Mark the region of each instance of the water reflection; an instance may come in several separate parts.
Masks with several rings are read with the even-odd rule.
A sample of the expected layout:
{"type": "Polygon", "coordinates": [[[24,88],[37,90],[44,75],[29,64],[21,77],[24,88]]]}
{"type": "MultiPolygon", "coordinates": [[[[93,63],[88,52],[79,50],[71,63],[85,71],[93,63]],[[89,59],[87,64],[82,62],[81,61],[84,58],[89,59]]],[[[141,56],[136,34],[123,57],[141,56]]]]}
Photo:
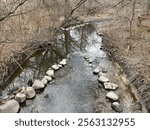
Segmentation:
{"type": "Polygon", "coordinates": [[[26,86],[27,86],[27,82],[30,78],[34,79],[38,78],[39,79],[43,77],[48,69],[49,68],[54,64],[59,62],[62,58],[66,57],[67,55],[68,54],[74,51],[90,51],[91,48],[89,43],[92,43],[98,41],[101,42],[98,40],[96,40],[95,34],[93,34],[94,30],[95,30],[94,25],[90,24],[80,27],[77,27],[73,29],[66,31],[60,36],[53,46],[50,47],[43,51],[39,51],[37,52],[31,57],[22,65],[24,69],[23,71],[20,69],[16,70],[16,71],[5,85],[0,92],[1,92],[1,95],[5,96],[9,94],[10,94],[11,90],[13,90],[19,87],[26,86]],[[89,49],[88,47],[86,48],[88,42],[89,46],[89,49]],[[90,38],[89,36],[90,34],[90,38]]]}

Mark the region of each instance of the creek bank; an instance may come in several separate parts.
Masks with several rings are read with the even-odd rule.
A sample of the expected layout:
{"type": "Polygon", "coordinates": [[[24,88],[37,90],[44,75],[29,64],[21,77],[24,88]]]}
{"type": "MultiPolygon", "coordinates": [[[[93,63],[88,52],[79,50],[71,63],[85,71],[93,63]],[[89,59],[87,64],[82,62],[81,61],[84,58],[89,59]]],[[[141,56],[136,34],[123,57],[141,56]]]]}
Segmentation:
{"type": "Polygon", "coordinates": [[[117,64],[116,64],[118,69],[120,70],[119,74],[122,80],[130,90],[133,94],[133,96],[135,92],[136,94],[135,98],[138,99],[138,103],[142,104],[143,108],[146,108],[145,112],[146,111],[150,112],[150,82],[141,75],[140,71],[134,68],[134,65],[130,64],[127,64],[126,59],[121,55],[120,54],[118,48],[112,43],[110,38],[105,35],[103,36],[104,50],[106,50],[107,51],[109,55],[108,55],[110,59],[114,60],[117,64]]]}
{"type": "MultiPolygon", "coordinates": [[[[100,71],[102,70],[98,69],[100,67],[98,67],[94,69],[93,74],[98,75],[98,80],[100,84],[101,87],[101,85],[105,87],[104,88],[105,90],[109,90],[111,91],[107,92],[106,97],[108,99],[112,102],[111,105],[112,109],[115,110],[115,111],[121,113],[119,112],[123,112],[123,108],[118,102],[114,102],[119,100],[119,96],[114,92],[112,92],[119,88],[120,87],[116,84],[112,82],[108,82],[110,81],[106,74],[100,71]]],[[[88,59],[86,58],[85,58],[86,60],[88,59]]]]}
{"type": "MultiPolygon", "coordinates": [[[[5,69],[2,69],[0,72],[0,89],[3,88],[8,85],[8,81],[10,80],[12,76],[15,72],[16,71],[20,68],[21,70],[20,66],[20,64],[22,68],[22,64],[26,62],[29,58],[37,52],[37,51],[42,50],[48,47],[50,44],[49,42],[45,43],[46,42],[42,43],[42,46],[41,43],[35,45],[30,47],[29,48],[26,52],[16,52],[14,56],[14,57],[16,60],[17,61],[12,61],[8,62],[5,66],[5,69]]],[[[26,47],[30,46],[28,45],[24,48],[26,51],[26,47]]],[[[32,44],[31,42],[30,44],[32,44]]]]}

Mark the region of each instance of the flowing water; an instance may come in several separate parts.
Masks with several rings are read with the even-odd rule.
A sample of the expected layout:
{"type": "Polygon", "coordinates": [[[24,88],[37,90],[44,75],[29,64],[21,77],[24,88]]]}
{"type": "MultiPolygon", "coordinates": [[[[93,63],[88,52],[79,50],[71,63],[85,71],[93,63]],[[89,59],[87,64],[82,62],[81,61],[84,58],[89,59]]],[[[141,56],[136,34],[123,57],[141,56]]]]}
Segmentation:
{"type": "Polygon", "coordinates": [[[124,112],[137,112],[133,108],[134,104],[138,101],[135,101],[132,94],[128,88],[124,85],[120,79],[116,76],[118,72],[117,69],[109,59],[106,53],[101,49],[102,43],[102,38],[97,35],[95,29],[95,24],[85,24],[87,25],[72,28],[60,35],[56,43],[60,46],[56,47],[50,47],[43,51],[38,51],[22,65],[24,69],[23,71],[19,69],[13,74],[11,79],[7,83],[0,91],[2,97],[6,97],[14,90],[19,87],[26,86],[29,79],[40,79],[44,76],[46,72],[53,64],[58,63],[61,59],[66,58],[68,62],[67,65],[56,72],[54,81],[53,83],[49,83],[43,91],[38,93],[35,98],[31,100],[27,100],[24,104],[21,105],[21,112],[82,112],[82,113],[86,112],[90,113],[95,112],[114,112],[111,107],[111,103],[105,98],[107,91],[102,88],[99,88],[98,77],[92,74],[95,67],[98,67],[101,71],[106,73],[111,81],[117,83],[120,87],[116,92],[120,98],[120,102],[124,108],[124,112]],[[92,63],[85,60],[85,57],[89,57],[92,63]]]}

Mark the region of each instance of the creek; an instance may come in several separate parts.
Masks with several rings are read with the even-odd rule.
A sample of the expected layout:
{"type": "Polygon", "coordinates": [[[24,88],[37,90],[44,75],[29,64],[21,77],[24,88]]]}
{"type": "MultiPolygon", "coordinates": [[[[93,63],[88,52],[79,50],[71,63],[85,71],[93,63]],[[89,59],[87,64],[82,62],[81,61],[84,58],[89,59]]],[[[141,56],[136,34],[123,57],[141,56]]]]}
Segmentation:
{"type": "Polygon", "coordinates": [[[17,69],[10,79],[6,84],[0,91],[1,97],[6,97],[11,94],[12,91],[19,87],[27,86],[28,79],[41,79],[45,75],[47,70],[53,65],[59,62],[61,59],[66,58],[67,60],[67,65],[55,72],[55,78],[52,83],[47,84],[47,86],[41,91],[37,93],[35,98],[31,100],[27,100],[26,103],[21,104],[21,108],[20,112],[24,113],[29,112],[39,112],[62,113],[66,112],[77,113],[109,112],[115,112],[111,107],[111,103],[106,97],[107,92],[104,88],[100,88],[98,81],[98,76],[93,74],[93,70],[97,67],[101,70],[99,71],[106,73],[110,80],[118,85],[119,87],[116,91],[120,98],[119,101],[123,108],[123,112],[136,112],[143,111],[141,104],[139,104],[138,99],[135,99],[133,95],[134,95],[126,85],[122,81],[119,76],[118,72],[118,68],[114,64],[114,62],[109,59],[106,52],[103,50],[103,46],[102,37],[97,35],[96,30],[97,23],[92,23],[79,26],[73,27],[69,29],[59,36],[56,42],[56,47],[48,47],[46,50],[37,52],[33,55],[22,65],[23,71],[21,69],[17,69]],[[84,58],[88,57],[90,61],[88,61],[84,58]]]}

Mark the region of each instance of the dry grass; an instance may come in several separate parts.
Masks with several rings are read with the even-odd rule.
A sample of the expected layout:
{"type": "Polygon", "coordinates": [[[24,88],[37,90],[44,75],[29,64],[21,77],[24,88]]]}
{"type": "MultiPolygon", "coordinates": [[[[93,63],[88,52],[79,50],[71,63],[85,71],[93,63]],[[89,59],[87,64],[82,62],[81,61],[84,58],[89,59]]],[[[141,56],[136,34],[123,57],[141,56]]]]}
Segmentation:
{"type": "MultiPolygon", "coordinates": [[[[112,46],[117,49],[118,54],[119,52],[120,57],[123,57],[128,65],[133,67],[136,70],[140,72],[142,76],[144,76],[148,81],[150,78],[150,62],[149,64],[150,58],[150,32],[147,31],[147,29],[139,28],[135,25],[132,30],[132,35],[131,39],[129,34],[128,24],[122,19],[123,20],[119,19],[121,20],[115,21],[115,23],[111,24],[110,25],[105,27],[99,28],[99,31],[105,32],[112,40],[112,46]]],[[[136,21],[135,22],[136,24],[136,21]]]]}

